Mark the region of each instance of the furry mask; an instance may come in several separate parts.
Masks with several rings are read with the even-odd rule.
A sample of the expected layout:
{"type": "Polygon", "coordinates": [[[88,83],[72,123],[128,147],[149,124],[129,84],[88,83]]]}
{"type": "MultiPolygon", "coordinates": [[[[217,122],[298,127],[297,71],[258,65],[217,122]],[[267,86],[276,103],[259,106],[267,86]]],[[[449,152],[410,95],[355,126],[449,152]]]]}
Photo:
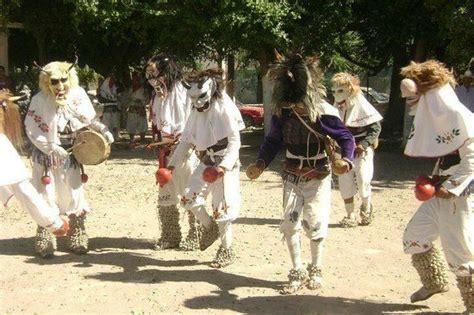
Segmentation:
{"type": "Polygon", "coordinates": [[[441,62],[434,60],[430,60],[420,63],[412,62],[407,66],[401,69],[400,74],[405,77],[412,80],[415,83],[418,94],[424,94],[429,90],[435,88],[440,87],[448,83],[454,86],[455,82],[452,72],[447,69],[441,62]]]}
{"type": "Polygon", "coordinates": [[[74,67],[77,62],[77,58],[74,64],[56,61],[50,63],[43,67],[41,67],[36,64],[41,70],[39,77],[39,86],[42,92],[53,97],[56,101],[57,106],[64,106],[70,89],[78,86],[79,80],[76,71],[74,67]]]}
{"type": "Polygon", "coordinates": [[[325,94],[325,88],[321,82],[323,74],[319,66],[319,59],[315,57],[304,58],[300,53],[294,53],[284,57],[275,50],[275,62],[270,66],[269,73],[269,77],[274,83],[272,102],[274,113],[279,116],[283,108],[291,108],[295,106],[301,107],[309,117],[311,121],[315,121],[318,115],[318,106],[325,94]]]}
{"type": "Polygon", "coordinates": [[[14,102],[22,97],[19,96],[12,96],[8,90],[0,90],[0,133],[5,134],[13,144],[15,147],[20,148],[22,144],[22,138],[21,119],[18,107],[14,102]]]}
{"type": "Polygon", "coordinates": [[[360,89],[360,81],[357,75],[355,75],[345,72],[340,72],[335,74],[331,80],[332,87],[332,91],[336,104],[340,108],[344,108],[348,104],[347,100],[352,97],[359,93],[360,89]]]}

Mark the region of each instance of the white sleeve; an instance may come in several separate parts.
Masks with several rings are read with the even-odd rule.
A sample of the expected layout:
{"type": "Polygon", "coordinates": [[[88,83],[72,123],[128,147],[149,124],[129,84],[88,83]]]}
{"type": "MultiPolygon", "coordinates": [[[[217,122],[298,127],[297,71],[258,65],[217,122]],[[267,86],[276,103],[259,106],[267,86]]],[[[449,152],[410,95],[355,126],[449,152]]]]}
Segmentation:
{"type": "MultiPolygon", "coordinates": [[[[48,141],[46,134],[39,129],[38,124],[34,120],[34,116],[27,114],[25,120],[25,129],[27,136],[34,146],[38,148],[41,151],[46,154],[52,154],[52,143],[48,141]]],[[[41,104],[37,104],[38,100],[36,97],[33,97],[31,103],[29,107],[29,112],[33,110],[34,113],[35,108],[41,104]]]]}
{"type": "Polygon", "coordinates": [[[187,152],[192,148],[192,144],[188,142],[182,141],[180,141],[176,147],[174,151],[167,162],[167,166],[170,166],[175,167],[179,165],[183,162],[184,157],[185,157],[187,152]]]}
{"type": "Polygon", "coordinates": [[[89,127],[94,130],[103,134],[108,131],[109,131],[109,128],[104,124],[97,118],[90,123],[89,127]]]}
{"type": "Polygon", "coordinates": [[[52,232],[53,232],[62,227],[63,222],[59,215],[59,212],[49,206],[43,198],[28,180],[26,180],[16,184],[9,186],[14,195],[22,206],[30,215],[36,223],[52,232]]]}
{"type": "Polygon", "coordinates": [[[470,138],[459,150],[461,160],[459,164],[453,167],[453,171],[450,175],[448,179],[442,184],[448,191],[457,196],[460,196],[461,194],[468,186],[474,178],[474,138],[470,138]]]}
{"type": "Polygon", "coordinates": [[[222,161],[219,165],[221,167],[227,170],[232,170],[239,157],[239,150],[241,145],[240,136],[239,130],[234,130],[234,131],[231,135],[227,137],[228,143],[227,147],[226,152],[222,161]]]}

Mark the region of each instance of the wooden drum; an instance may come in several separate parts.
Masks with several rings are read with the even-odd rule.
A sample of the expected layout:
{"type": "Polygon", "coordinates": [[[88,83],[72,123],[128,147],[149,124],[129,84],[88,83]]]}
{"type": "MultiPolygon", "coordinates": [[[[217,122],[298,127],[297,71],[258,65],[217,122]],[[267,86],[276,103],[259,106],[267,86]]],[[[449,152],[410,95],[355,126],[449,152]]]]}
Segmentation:
{"type": "Polygon", "coordinates": [[[72,151],[75,157],[78,162],[84,165],[96,165],[101,163],[105,161],[110,155],[111,147],[107,142],[105,138],[99,133],[91,130],[87,130],[79,133],[74,143],[72,151]]]}

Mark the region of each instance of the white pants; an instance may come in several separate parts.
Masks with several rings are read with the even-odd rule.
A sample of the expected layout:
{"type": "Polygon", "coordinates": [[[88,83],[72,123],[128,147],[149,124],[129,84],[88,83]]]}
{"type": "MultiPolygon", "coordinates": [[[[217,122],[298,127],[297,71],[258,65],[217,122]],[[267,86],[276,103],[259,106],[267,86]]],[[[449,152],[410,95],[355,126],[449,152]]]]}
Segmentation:
{"type": "Polygon", "coordinates": [[[171,181],[162,187],[159,188],[158,206],[170,206],[175,205],[179,203],[180,199],[184,194],[185,188],[186,188],[192,173],[194,172],[200,161],[199,160],[194,152],[190,150],[183,158],[184,159],[177,164],[174,169],[171,181]]]}
{"type": "Polygon", "coordinates": [[[445,199],[434,197],[422,203],[418,210],[407,225],[403,238],[404,253],[411,254],[423,253],[432,247],[432,242],[439,237],[450,269],[458,276],[465,276],[470,274],[468,270],[474,270],[474,194],[464,196],[445,199]]]}
{"type": "MultiPolygon", "coordinates": [[[[115,128],[117,131],[120,130],[120,112],[116,111],[112,111],[114,112],[104,112],[103,115],[102,119],[102,123],[108,127],[112,133],[115,128]]],[[[114,135],[115,137],[115,132],[114,135]]]]}
{"type": "Polygon", "coordinates": [[[45,186],[41,181],[44,171],[44,165],[36,162],[33,163],[32,180],[32,184],[45,199],[51,207],[55,209],[58,213],[67,215],[74,214],[80,214],[82,210],[89,212],[90,208],[85,198],[79,167],[71,167],[67,168],[61,165],[53,166],[49,167],[48,175],[51,179],[51,183],[45,186]]]}
{"type": "Polygon", "coordinates": [[[144,133],[146,132],[148,128],[146,116],[143,116],[138,113],[133,112],[129,112],[128,114],[127,121],[127,125],[126,129],[129,134],[137,134],[144,133]]]}
{"type": "Polygon", "coordinates": [[[371,182],[373,177],[374,167],[373,162],[374,156],[374,152],[372,147],[368,147],[366,151],[361,156],[354,158],[354,168],[346,174],[338,175],[339,183],[339,188],[341,195],[343,199],[348,199],[356,195],[358,190],[361,198],[368,198],[371,194],[371,182]]]}
{"type": "Polygon", "coordinates": [[[202,175],[203,171],[207,167],[204,163],[200,163],[190,179],[181,202],[185,209],[190,210],[205,206],[207,197],[211,192],[212,196],[212,204],[213,218],[218,222],[227,222],[235,220],[238,216],[240,209],[240,184],[239,180],[240,170],[239,166],[234,167],[231,171],[226,171],[224,177],[219,178],[213,183],[208,183],[203,180],[202,175]]]}
{"type": "Polygon", "coordinates": [[[308,238],[312,240],[316,240],[326,238],[328,231],[329,217],[331,202],[331,177],[330,175],[321,180],[313,179],[307,182],[300,182],[296,184],[286,181],[283,184],[283,220],[280,226],[280,230],[286,238],[300,231],[302,226],[308,238]]]}
{"type": "MultiPolygon", "coordinates": [[[[59,212],[54,208],[49,205],[28,180],[25,180],[18,183],[4,186],[0,186],[0,195],[7,196],[13,194],[21,205],[30,215],[37,224],[53,232],[62,227],[63,222],[59,216],[59,212]]],[[[5,199],[4,204],[6,205],[5,199]]]]}

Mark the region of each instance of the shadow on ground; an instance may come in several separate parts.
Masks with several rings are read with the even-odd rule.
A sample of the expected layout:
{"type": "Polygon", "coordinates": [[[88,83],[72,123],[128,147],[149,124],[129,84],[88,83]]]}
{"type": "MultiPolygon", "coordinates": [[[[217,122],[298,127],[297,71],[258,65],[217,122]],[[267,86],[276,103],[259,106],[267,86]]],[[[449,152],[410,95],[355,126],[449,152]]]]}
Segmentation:
{"type": "Polygon", "coordinates": [[[407,312],[425,309],[428,307],[418,305],[408,304],[388,303],[354,299],[339,297],[326,297],[314,295],[267,296],[251,297],[240,299],[235,295],[223,291],[211,296],[202,296],[189,299],[185,302],[185,306],[194,310],[230,310],[242,313],[255,314],[361,314],[376,314],[396,312],[407,312]]]}

